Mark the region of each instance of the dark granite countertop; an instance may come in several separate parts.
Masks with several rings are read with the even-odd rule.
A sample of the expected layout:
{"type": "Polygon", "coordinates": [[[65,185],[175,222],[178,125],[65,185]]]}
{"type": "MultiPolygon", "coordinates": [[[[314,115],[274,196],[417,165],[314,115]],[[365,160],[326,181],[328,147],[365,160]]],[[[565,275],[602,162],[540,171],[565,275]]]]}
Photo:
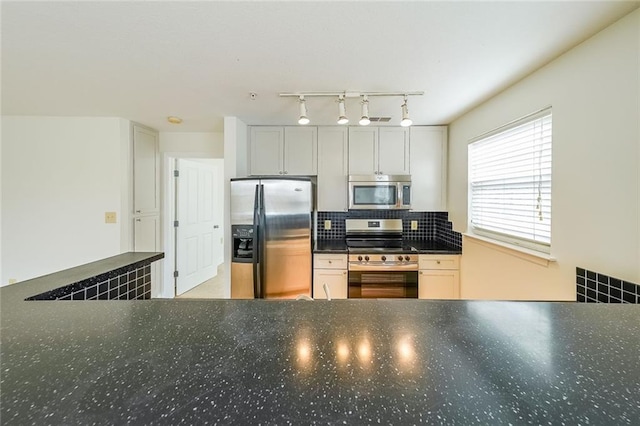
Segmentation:
{"type": "Polygon", "coordinates": [[[399,300],[271,301],[177,300],[125,301],[64,301],[20,302],[1,290],[1,413],[3,425],[22,424],[368,424],[602,424],[634,424],[640,417],[640,311],[636,305],[602,305],[569,303],[399,300]]]}
{"type": "Polygon", "coordinates": [[[324,239],[322,240],[316,240],[314,244],[314,253],[347,253],[347,247],[344,239],[324,239]]]}
{"type": "MultiPolygon", "coordinates": [[[[461,249],[436,240],[411,240],[407,239],[403,241],[404,253],[435,254],[461,254],[461,249]]],[[[326,239],[322,240],[316,240],[314,246],[314,253],[322,254],[323,253],[347,253],[348,249],[344,240],[342,239],[326,239]]]]}

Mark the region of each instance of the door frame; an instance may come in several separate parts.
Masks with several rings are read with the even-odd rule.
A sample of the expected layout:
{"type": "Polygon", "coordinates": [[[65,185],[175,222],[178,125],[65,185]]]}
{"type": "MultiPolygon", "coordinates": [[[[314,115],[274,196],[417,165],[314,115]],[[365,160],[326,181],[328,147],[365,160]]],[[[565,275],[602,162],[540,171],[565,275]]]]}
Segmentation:
{"type": "Polygon", "coordinates": [[[176,298],[175,283],[173,275],[175,268],[176,254],[175,250],[176,246],[175,235],[173,223],[173,219],[176,213],[176,203],[173,171],[177,159],[202,159],[221,160],[224,168],[224,159],[218,158],[206,153],[198,152],[186,152],[173,151],[162,153],[162,192],[164,196],[162,201],[163,205],[163,215],[161,215],[161,225],[163,232],[163,243],[165,258],[164,258],[162,274],[163,278],[162,283],[162,288],[158,294],[159,298],[176,298]]]}

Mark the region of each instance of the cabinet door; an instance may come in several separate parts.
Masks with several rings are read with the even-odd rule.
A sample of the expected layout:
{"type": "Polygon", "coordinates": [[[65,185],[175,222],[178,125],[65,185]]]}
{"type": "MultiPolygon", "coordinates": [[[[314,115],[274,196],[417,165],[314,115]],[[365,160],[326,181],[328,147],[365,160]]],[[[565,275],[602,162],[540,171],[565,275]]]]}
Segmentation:
{"type": "Polygon", "coordinates": [[[284,171],[283,157],[284,145],[284,129],[281,127],[252,127],[250,135],[250,166],[249,175],[282,175],[284,171]]]}
{"type": "Polygon", "coordinates": [[[379,127],[378,154],[378,174],[395,175],[405,175],[410,173],[409,158],[409,132],[407,128],[399,127],[379,127]]]}
{"type": "Polygon", "coordinates": [[[160,245],[160,221],[158,215],[153,215],[151,216],[146,216],[136,217],[134,220],[134,252],[154,252],[159,251],[160,245]]]}
{"type": "Polygon", "coordinates": [[[159,200],[160,196],[159,185],[159,158],[158,133],[137,125],[133,125],[133,209],[135,214],[141,214],[158,213],[160,204],[159,200]]]}
{"type": "Polygon", "coordinates": [[[284,174],[288,175],[309,176],[317,174],[317,127],[286,127],[284,130],[284,174]]]}
{"type": "Polygon", "coordinates": [[[349,166],[348,173],[351,175],[371,175],[377,173],[377,169],[378,159],[377,155],[378,133],[378,128],[364,128],[354,127],[349,129],[348,154],[348,162],[349,166]]]}
{"type": "Polygon", "coordinates": [[[347,148],[347,128],[343,127],[320,127],[318,130],[318,165],[317,188],[317,211],[346,211],[348,191],[347,186],[347,148]]]}
{"type": "Polygon", "coordinates": [[[314,270],[313,291],[313,295],[314,299],[326,299],[326,295],[323,287],[324,283],[328,285],[330,295],[332,299],[346,299],[348,296],[348,287],[347,270],[316,269],[314,270]]]}
{"type": "Polygon", "coordinates": [[[416,211],[446,211],[447,169],[447,126],[412,126],[410,132],[410,166],[412,178],[412,209],[416,211]]]}
{"type": "Polygon", "coordinates": [[[419,299],[459,299],[459,271],[455,270],[419,270],[418,295],[419,299]]]}

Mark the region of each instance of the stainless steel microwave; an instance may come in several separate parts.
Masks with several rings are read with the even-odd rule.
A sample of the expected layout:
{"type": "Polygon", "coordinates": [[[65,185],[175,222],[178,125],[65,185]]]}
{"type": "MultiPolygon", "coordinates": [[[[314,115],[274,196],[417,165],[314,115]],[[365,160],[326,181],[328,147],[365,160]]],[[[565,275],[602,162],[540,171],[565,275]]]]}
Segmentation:
{"type": "Polygon", "coordinates": [[[364,209],[384,209],[388,210],[397,209],[411,209],[411,175],[349,175],[348,183],[349,191],[349,210],[364,209]]]}

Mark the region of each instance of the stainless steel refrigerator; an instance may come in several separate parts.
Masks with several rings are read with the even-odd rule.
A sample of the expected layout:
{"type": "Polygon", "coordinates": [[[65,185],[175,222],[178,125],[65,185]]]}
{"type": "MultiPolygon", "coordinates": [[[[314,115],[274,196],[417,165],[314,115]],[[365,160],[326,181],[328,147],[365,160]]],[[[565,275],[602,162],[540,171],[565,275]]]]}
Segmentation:
{"type": "Polygon", "coordinates": [[[230,181],[232,241],[231,294],[233,298],[294,298],[299,295],[311,296],[312,270],[312,229],[313,185],[309,179],[301,178],[237,178],[230,181]]]}

